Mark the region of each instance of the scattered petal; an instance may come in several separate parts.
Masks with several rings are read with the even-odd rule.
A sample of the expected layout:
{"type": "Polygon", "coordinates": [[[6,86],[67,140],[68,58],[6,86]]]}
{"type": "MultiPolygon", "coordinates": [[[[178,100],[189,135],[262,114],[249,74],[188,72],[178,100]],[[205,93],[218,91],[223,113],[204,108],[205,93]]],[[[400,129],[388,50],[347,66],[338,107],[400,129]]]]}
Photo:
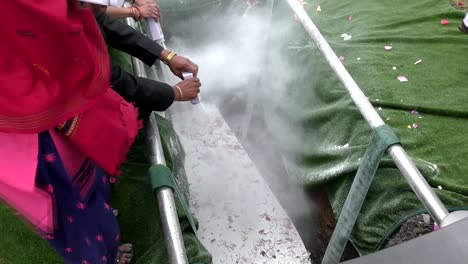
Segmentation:
{"type": "Polygon", "coordinates": [[[116,209],[112,209],[113,214],[116,216],[120,215],[119,214],[119,211],[116,209]]]}
{"type": "Polygon", "coordinates": [[[420,113],[416,110],[412,110],[411,113],[411,114],[415,114],[416,115],[420,113]]]}
{"type": "Polygon", "coordinates": [[[391,49],[394,47],[387,45],[383,47],[385,48],[384,49],[387,51],[393,50],[391,49]]]}
{"type": "Polygon", "coordinates": [[[347,34],[348,33],[343,33],[341,36],[344,40],[345,41],[349,40],[353,37],[352,36],[347,34]]]}
{"type": "Polygon", "coordinates": [[[320,5],[319,5],[316,10],[317,12],[321,12],[321,8],[320,5]]]}
{"type": "Polygon", "coordinates": [[[379,99],[375,99],[377,101],[381,101],[379,99]]]}
{"type": "Polygon", "coordinates": [[[441,190],[443,189],[441,185],[437,185],[439,186],[437,187],[440,191],[441,190]]]}
{"type": "Polygon", "coordinates": [[[378,110],[381,111],[382,111],[382,107],[378,107],[378,110]]]}
{"type": "Polygon", "coordinates": [[[436,224],[434,224],[434,231],[436,231],[440,230],[440,227],[436,224]]]}
{"type": "Polygon", "coordinates": [[[416,65],[422,62],[421,58],[420,60],[417,61],[413,64],[416,65]]]}
{"type": "Polygon", "coordinates": [[[417,118],[421,119],[424,118],[420,116],[417,118]]]}
{"type": "Polygon", "coordinates": [[[112,185],[113,184],[117,181],[115,177],[110,177],[109,181],[112,185]]]}
{"type": "Polygon", "coordinates": [[[449,23],[449,21],[445,19],[443,19],[442,21],[441,19],[441,24],[444,25],[448,25],[449,23]]]}
{"type": "Polygon", "coordinates": [[[391,119],[388,117],[387,116],[386,121],[389,121],[391,119]]]}
{"type": "Polygon", "coordinates": [[[411,129],[411,126],[409,125],[406,127],[409,129],[411,129]]]}
{"type": "Polygon", "coordinates": [[[348,20],[351,21],[352,21],[353,17],[354,16],[349,15],[351,16],[348,16],[348,20]]]}
{"type": "Polygon", "coordinates": [[[345,59],[343,56],[340,56],[339,59],[342,63],[345,59]]]}
{"type": "Polygon", "coordinates": [[[465,3],[463,2],[465,1],[458,1],[457,4],[459,7],[463,7],[465,3]]]}
{"type": "Polygon", "coordinates": [[[356,59],[359,61],[362,59],[359,57],[356,59]]]}
{"type": "Polygon", "coordinates": [[[416,129],[420,127],[419,126],[417,123],[413,123],[412,126],[412,127],[416,129]]]}
{"type": "Polygon", "coordinates": [[[397,77],[398,80],[403,83],[404,82],[408,82],[409,81],[407,77],[403,75],[401,75],[397,77]]]}
{"type": "Polygon", "coordinates": [[[395,71],[398,69],[396,68],[398,67],[394,66],[391,68],[395,71]]]}

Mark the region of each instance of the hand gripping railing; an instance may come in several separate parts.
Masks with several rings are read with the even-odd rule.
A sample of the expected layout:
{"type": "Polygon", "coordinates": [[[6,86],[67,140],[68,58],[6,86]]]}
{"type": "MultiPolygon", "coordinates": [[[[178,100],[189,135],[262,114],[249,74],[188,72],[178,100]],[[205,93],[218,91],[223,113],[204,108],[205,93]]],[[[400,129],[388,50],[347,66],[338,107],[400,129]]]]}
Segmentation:
{"type": "MultiPolygon", "coordinates": [[[[184,244],[176,207],[173,190],[168,187],[160,187],[156,189],[156,196],[160,212],[161,220],[165,238],[165,242],[169,258],[170,264],[188,264],[185,246],[184,244]]],[[[151,115],[145,126],[145,129],[147,140],[149,147],[149,158],[152,165],[166,165],[166,162],[163,151],[159,132],[155,117],[151,115]]],[[[136,58],[132,57],[133,70],[135,75],[141,77],[146,78],[147,76],[144,65],[141,61],[136,58]]],[[[136,22],[131,18],[127,18],[126,23],[136,29],[136,22]]]]}

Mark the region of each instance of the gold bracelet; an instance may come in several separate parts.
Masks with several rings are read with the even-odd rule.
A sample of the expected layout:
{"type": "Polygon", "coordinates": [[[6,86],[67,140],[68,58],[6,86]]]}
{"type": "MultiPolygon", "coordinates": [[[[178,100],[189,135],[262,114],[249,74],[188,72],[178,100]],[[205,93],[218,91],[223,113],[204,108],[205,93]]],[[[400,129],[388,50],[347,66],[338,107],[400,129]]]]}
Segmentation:
{"type": "Polygon", "coordinates": [[[181,89],[178,85],[174,86],[177,88],[180,94],[180,98],[178,99],[182,100],[183,98],[183,93],[181,89]]]}
{"type": "Polygon", "coordinates": [[[174,51],[170,51],[170,52],[166,58],[165,61],[166,65],[168,63],[177,55],[174,51]]]}

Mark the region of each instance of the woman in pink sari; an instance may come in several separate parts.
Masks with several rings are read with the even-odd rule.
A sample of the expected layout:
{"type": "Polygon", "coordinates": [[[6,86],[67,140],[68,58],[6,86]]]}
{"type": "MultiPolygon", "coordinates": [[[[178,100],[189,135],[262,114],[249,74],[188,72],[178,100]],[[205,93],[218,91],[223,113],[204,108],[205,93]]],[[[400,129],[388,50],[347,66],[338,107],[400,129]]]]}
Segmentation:
{"type": "Polygon", "coordinates": [[[118,224],[109,204],[110,196],[108,176],[118,176],[120,167],[140,127],[135,108],[126,102],[109,87],[109,61],[107,49],[93,15],[89,10],[80,8],[77,1],[32,0],[14,0],[3,3],[8,11],[0,17],[5,26],[0,28],[2,39],[0,46],[0,125],[0,197],[35,226],[66,263],[86,264],[95,263],[128,263],[131,258],[131,245],[120,246],[120,236],[118,224]]]}

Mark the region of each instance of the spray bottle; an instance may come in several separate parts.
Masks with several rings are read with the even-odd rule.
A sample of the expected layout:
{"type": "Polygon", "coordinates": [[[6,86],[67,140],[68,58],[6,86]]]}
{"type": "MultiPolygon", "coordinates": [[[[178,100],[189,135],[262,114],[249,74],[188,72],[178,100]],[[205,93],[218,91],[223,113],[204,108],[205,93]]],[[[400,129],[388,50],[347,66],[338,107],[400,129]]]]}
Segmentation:
{"type": "Polygon", "coordinates": [[[160,25],[159,21],[156,20],[152,18],[149,18],[147,19],[151,35],[154,41],[155,41],[161,45],[161,43],[163,47],[165,40],[164,39],[164,35],[160,25]]]}
{"type": "MultiPolygon", "coordinates": [[[[188,72],[182,72],[183,79],[186,80],[193,78],[193,74],[188,72]]],[[[190,101],[194,105],[199,104],[201,100],[200,101],[200,96],[198,96],[190,101]]]]}

